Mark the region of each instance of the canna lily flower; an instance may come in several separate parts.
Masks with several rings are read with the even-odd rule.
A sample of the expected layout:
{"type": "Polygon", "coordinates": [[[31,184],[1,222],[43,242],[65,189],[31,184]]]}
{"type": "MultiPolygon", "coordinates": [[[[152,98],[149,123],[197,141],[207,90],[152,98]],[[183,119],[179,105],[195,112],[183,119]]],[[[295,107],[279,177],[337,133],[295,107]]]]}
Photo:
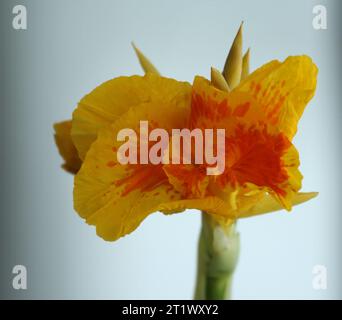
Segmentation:
{"type": "Polygon", "coordinates": [[[196,76],[193,86],[187,83],[161,77],[151,73],[144,76],[121,77],[106,82],[82,99],[74,113],[71,136],[83,164],[75,179],[74,199],[75,209],[90,224],[97,225],[97,233],[106,240],[114,240],[132,231],[150,214],[157,211],[172,213],[191,208],[205,211],[222,223],[229,224],[240,218],[262,213],[266,207],[278,210],[283,207],[290,210],[293,205],[313,197],[314,193],[300,194],[302,176],[298,170],[299,162],[298,153],[291,141],[296,131],[298,121],[307,103],[314,94],[317,69],[307,56],[289,57],[285,62],[272,61],[253,73],[230,93],[215,88],[208,80],[196,76]],[[223,174],[218,176],[206,176],[201,167],[196,165],[158,165],[148,164],[122,165],[117,162],[117,151],[121,143],[116,138],[119,131],[124,128],[137,128],[142,119],[170,132],[172,128],[226,128],[226,168],[223,174]]]}
{"type": "MultiPolygon", "coordinates": [[[[242,56],[242,37],[240,28],[229,54],[222,74],[213,67],[211,71],[211,81],[197,75],[192,84],[163,77],[141,51],[134,46],[140,62],[146,72],[145,76],[118,77],[101,84],[81,100],[73,114],[72,120],[55,125],[55,139],[60,152],[65,161],[64,169],[76,174],[74,186],[74,208],[88,224],[96,226],[97,234],[105,240],[113,241],[134,231],[147,216],[158,211],[168,214],[181,212],[188,208],[201,210],[211,218],[209,224],[219,225],[226,231],[238,219],[284,209],[290,211],[292,207],[316,196],[315,192],[301,193],[302,176],[299,170],[299,154],[292,142],[299,121],[307,104],[313,96],[316,88],[317,68],[308,56],[290,56],[283,63],[274,59],[249,75],[249,50],[242,56]],[[117,161],[118,150],[123,142],[116,139],[121,129],[130,128],[138,132],[141,119],[149,122],[150,129],[160,128],[171,134],[173,128],[201,129],[225,129],[225,166],[223,174],[210,176],[206,174],[203,165],[193,164],[122,164],[117,161]]],[[[196,297],[204,297],[202,292],[196,297]]]]}

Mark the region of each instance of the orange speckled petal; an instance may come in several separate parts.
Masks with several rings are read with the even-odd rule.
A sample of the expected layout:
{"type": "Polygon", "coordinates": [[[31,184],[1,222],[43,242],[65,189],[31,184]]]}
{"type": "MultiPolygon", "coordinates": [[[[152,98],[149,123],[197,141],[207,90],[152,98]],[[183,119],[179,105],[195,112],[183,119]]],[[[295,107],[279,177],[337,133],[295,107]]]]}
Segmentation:
{"type": "Polygon", "coordinates": [[[137,227],[146,216],[155,211],[163,204],[179,199],[180,195],[169,183],[161,165],[145,164],[133,164],[121,165],[117,159],[117,151],[123,143],[117,140],[117,134],[121,129],[130,128],[139,134],[139,120],[151,121],[158,128],[163,128],[167,130],[184,127],[188,121],[190,104],[190,90],[185,86],[188,95],[184,95],[185,99],[166,101],[162,105],[158,102],[150,102],[129,109],[125,114],[112,124],[100,130],[97,140],[91,145],[81,169],[75,178],[74,197],[74,206],[77,212],[91,224],[96,225],[98,235],[107,240],[114,240],[131,232],[137,227]]]}
{"type": "Polygon", "coordinates": [[[215,88],[209,81],[202,77],[196,75],[193,85],[191,107],[191,115],[190,122],[191,128],[199,128],[203,129],[208,128],[222,128],[226,129],[226,137],[232,135],[238,125],[243,125],[247,127],[256,126],[264,122],[265,117],[263,115],[260,111],[260,105],[249,92],[241,92],[234,90],[229,93],[215,88]]]}
{"type": "Polygon", "coordinates": [[[292,56],[287,58],[283,63],[275,62],[270,63],[253,73],[234,90],[238,92],[250,92],[260,105],[259,112],[264,114],[266,118],[266,122],[273,126],[273,130],[286,134],[291,141],[297,130],[297,124],[307,104],[313,96],[316,88],[318,70],[316,66],[312,61],[310,57],[304,55],[302,56],[292,56]]]}
{"type": "Polygon", "coordinates": [[[302,177],[298,170],[299,162],[298,152],[284,134],[278,134],[272,135],[265,130],[253,129],[247,129],[238,127],[234,136],[228,138],[226,142],[226,168],[224,173],[217,177],[216,182],[220,191],[232,187],[243,186],[248,183],[253,184],[261,188],[265,188],[268,192],[273,193],[283,204],[287,209],[291,209],[291,203],[292,195],[300,189],[302,177]]]}

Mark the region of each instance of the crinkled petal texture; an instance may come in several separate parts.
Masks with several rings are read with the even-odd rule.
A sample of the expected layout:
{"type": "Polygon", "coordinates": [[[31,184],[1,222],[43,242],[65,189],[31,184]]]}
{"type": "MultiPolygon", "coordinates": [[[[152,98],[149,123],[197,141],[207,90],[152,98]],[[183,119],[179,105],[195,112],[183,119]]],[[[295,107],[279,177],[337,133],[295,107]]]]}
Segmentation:
{"type": "Polygon", "coordinates": [[[316,88],[318,69],[310,57],[304,55],[302,56],[289,56],[282,64],[278,61],[273,61],[265,65],[252,74],[243,82],[239,86],[236,91],[246,93],[250,93],[260,106],[260,110],[266,118],[266,120],[272,132],[283,132],[291,141],[297,130],[297,125],[307,104],[313,96],[316,88]]]}
{"type": "Polygon", "coordinates": [[[143,76],[117,77],[104,83],[99,86],[81,100],[73,114],[72,130],[71,135],[80,157],[83,160],[90,146],[96,139],[98,130],[103,127],[115,121],[126,112],[130,108],[144,103],[153,102],[159,103],[160,108],[165,103],[171,102],[178,99],[184,99],[183,88],[177,81],[169,79],[150,73],[143,76]]]}
{"type": "MultiPolygon", "coordinates": [[[[168,214],[182,211],[188,208],[193,208],[209,212],[218,217],[225,217],[221,222],[228,223],[233,221],[228,214],[232,211],[230,204],[215,196],[209,195],[198,198],[187,198],[170,182],[162,164],[158,165],[148,164],[130,164],[124,165],[118,162],[118,153],[122,144],[117,138],[119,132],[123,129],[133,129],[137,134],[140,130],[140,120],[148,121],[150,131],[154,128],[161,128],[166,130],[171,137],[171,129],[188,127],[189,122],[191,99],[191,86],[186,83],[178,82],[179,94],[172,99],[165,97],[162,103],[158,99],[152,102],[143,103],[132,107],[119,118],[111,124],[103,126],[99,131],[96,141],[92,143],[81,169],[75,177],[74,196],[74,208],[89,224],[96,225],[97,234],[106,240],[113,241],[133,231],[149,214],[158,211],[168,214]]],[[[137,144],[137,159],[139,163],[140,138],[139,133],[136,138],[137,144]]],[[[175,81],[170,79],[165,81],[175,81]]]]}
{"type": "MultiPolygon", "coordinates": [[[[132,129],[136,132],[137,156],[139,157],[140,142],[139,138],[140,120],[148,121],[151,126],[164,129],[168,132],[173,128],[183,128],[188,122],[190,110],[191,87],[188,83],[178,82],[174,80],[163,78],[159,79],[155,87],[149,87],[150,93],[145,102],[132,106],[120,117],[111,124],[105,125],[100,130],[97,138],[88,151],[81,169],[75,178],[74,195],[74,205],[77,212],[91,224],[96,225],[98,235],[107,240],[114,240],[134,230],[147,215],[155,211],[172,209],[176,206],[181,207],[180,203],[176,203],[170,207],[168,203],[181,199],[179,193],[170,185],[161,165],[145,164],[122,164],[118,162],[118,153],[122,144],[117,138],[122,129],[132,129]],[[169,90],[160,87],[160,83],[164,84],[169,90]],[[171,86],[176,90],[170,90],[171,86]]],[[[131,95],[135,96],[134,89],[134,84],[137,79],[134,76],[131,95]]],[[[142,77],[149,83],[152,77],[142,77]]],[[[143,89],[138,85],[138,90],[143,89]]],[[[142,87],[147,88],[145,83],[142,87]]],[[[90,119],[93,120],[92,113],[90,119]]]]}
{"type": "Polygon", "coordinates": [[[65,162],[62,166],[65,170],[71,173],[75,174],[80,168],[82,163],[79,157],[76,149],[71,139],[71,120],[54,124],[55,136],[55,141],[58,148],[60,154],[65,162]]]}
{"type": "MultiPolygon", "coordinates": [[[[112,80],[100,86],[82,100],[73,116],[72,138],[84,163],[75,178],[74,197],[75,210],[90,224],[96,225],[98,235],[107,240],[114,240],[133,231],[147,215],[156,211],[167,213],[179,212],[191,207],[211,213],[220,223],[228,224],[238,218],[256,214],[283,207],[287,209],[314,196],[310,194],[299,195],[302,177],[299,171],[299,156],[291,141],[297,129],[297,123],[307,103],[313,95],[315,90],[317,69],[307,56],[289,57],[284,63],[274,61],[262,67],[252,74],[230,93],[217,90],[204,78],[196,77],[192,87],[188,84],[150,74],[144,77],[124,77],[112,80]],[[140,121],[148,121],[150,130],[156,128],[164,129],[170,137],[172,129],[225,129],[225,169],[222,175],[208,176],[203,165],[189,164],[141,164],[140,121]],[[122,129],[132,129],[138,134],[133,137],[137,147],[133,152],[139,164],[123,164],[118,162],[119,151],[124,143],[116,138],[122,129]]],[[[149,150],[160,141],[149,142],[149,150]]]]}
{"type": "Polygon", "coordinates": [[[267,64],[252,74],[234,90],[230,93],[218,90],[205,79],[197,76],[193,85],[190,124],[191,128],[224,128],[226,133],[225,144],[225,169],[223,174],[213,177],[205,177],[202,166],[184,165],[170,165],[165,168],[170,180],[178,190],[185,190],[187,197],[196,197],[198,193],[221,197],[224,201],[228,201],[232,209],[231,214],[237,217],[249,207],[255,204],[255,200],[260,201],[269,194],[279,201],[284,208],[290,210],[295,196],[301,187],[302,176],[299,170],[299,155],[291,141],[297,129],[297,124],[307,103],[313,96],[316,85],[317,68],[307,56],[288,57],[283,63],[274,61],[267,64]]]}

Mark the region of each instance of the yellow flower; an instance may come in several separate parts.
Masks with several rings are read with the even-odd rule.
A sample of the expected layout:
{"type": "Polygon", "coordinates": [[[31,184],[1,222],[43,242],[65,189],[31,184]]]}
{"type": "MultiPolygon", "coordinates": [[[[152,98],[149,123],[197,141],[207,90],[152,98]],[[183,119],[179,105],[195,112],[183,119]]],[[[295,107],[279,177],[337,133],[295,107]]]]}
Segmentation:
{"type": "Polygon", "coordinates": [[[75,178],[74,200],[75,208],[88,223],[96,225],[98,234],[106,240],[114,240],[134,230],[146,216],[155,211],[170,213],[190,208],[204,210],[226,224],[255,211],[262,198],[272,196],[289,210],[300,188],[302,177],[298,170],[298,154],[291,142],[300,116],[314,92],[316,69],[308,57],[290,57],[283,63],[271,62],[254,73],[230,93],[216,89],[205,79],[197,77],[192,88],[189,84],[149,74],[144,77],[119,78],[102,85],[82,100],[74,114],[73,121],[72,138],[84,163],[75,178]],[[229,134],[226,140],[227,149],[226,170],[221,176],[204,176],[202,170],[194,165],[156,165],[148,164],[122,165],[117,162],[117,151],[120,145],[116,138],[119,131],[124,128],[138,129],[139,123],[142,119],[169,131],[174,128],[225,128],[229,134]]]}
{"type": "MultiPolygon", "coordinates": [[[[211,73],[216,75],[214,84],[197,75],[192,86],[188,83],[162,77],[156,72],[149,72],[144,76],[120,77],[104,83],[82,99],[73,115],[71,134],[72,144],[70,138],[70,128],[61,134],[62,123],[55,126],[57,144],[66,162],[64,168],[76,173],[74,189],[74,208],[90,224],[96,226],[97,234],[106,240],[113,241],[133,231],[150,214],[157,211],[168,213],[180,212],[188,208],[198,209],[206,212],[221,224],[229,225],[237,219],[285,208],[289,211],[293,205],[306,201],[314,197],[317,193],[299,193],[302,177],[298,169],[299,163],[298,153],[291,141],[297,130],[297,124],[307,104],[314,94],[316,84],[317,68],[308,56],[288,57],[284,62],[273,61],[263,66],[247,77],[247,67],[242,67],[243,80],[239,85],[234,77],[227,86],[213,68],[211,73]],[[117,152],[122,142],[117,141],[117,135],[121,129],[130,128],[139,131],[140,120],[146,120],[152,127],[165,129],[169,134],[173,128],[222,128],[226,129],[225,150],[225,169],[222,175],[207,176],[201,165],[169,164],[120,164],[117,160],[117,152]],[[75,155],[75,149],[83,163],[78,172],[80,161],[75,155]]],[[[156,70],[151,64],[144,61],[143,65],[156,70]]],[[[237,56],[242,64],[242,55],[237,56]]]]}

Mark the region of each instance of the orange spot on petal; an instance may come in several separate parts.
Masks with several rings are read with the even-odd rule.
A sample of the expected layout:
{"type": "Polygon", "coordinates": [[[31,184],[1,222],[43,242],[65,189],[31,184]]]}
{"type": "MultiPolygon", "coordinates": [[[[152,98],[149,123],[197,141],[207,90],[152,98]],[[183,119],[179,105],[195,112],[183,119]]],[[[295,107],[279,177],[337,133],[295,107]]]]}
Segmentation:
{"type": "Polygon", "coordinates": [[[106,164],[108,165],[106,166],[111,168],[115,166],[116,164],[116,162],[114,161],[110,161],[106,164]]]}
{"type": "Polygon", "coordinates": [[[246,103],[238,105],[235,109],[233,113],[233,115],[239,117],[243,117],[248,111],[250,107],[250,102],[246,102],[246,103]]]}
{"type": "Polygon", "coordinates": [[[115,185],[120,186],[124,185],[124,189],[121,196],[124,196],[135,190],[139,190],[142,192],[147,191],[151,191],[157,187],[167,182],[168,182],[166,175],[162,169],[162,165],[156,165],[149,164],[145,165],[129,165],[129,172],[127,172],[127,177],[121,179],[116,181],[115,185]]]}

